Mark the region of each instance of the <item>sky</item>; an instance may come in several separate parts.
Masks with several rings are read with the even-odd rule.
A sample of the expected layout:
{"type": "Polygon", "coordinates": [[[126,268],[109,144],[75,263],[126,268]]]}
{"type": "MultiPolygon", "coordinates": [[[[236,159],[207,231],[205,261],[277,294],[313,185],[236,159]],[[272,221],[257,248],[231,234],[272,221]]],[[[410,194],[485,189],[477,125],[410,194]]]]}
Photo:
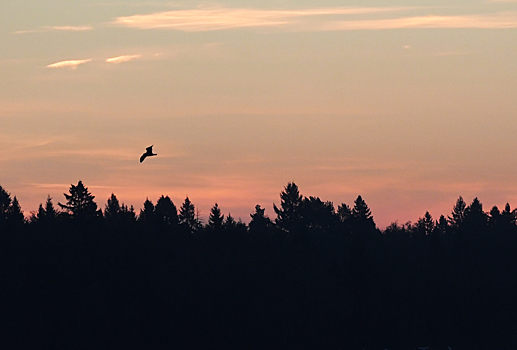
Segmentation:
{"type": "Polygon", "coordinates": [[[492,206],[517,205],[517,0],[445,1],[242,0],[197,2],[190,1],[22,0],[0,2],[0,185],[18,199],[27,215],[50,195],[55,203],[65,201],[63,194],[81,179],[103,209],[111,193],[138,211],[147,197],[155,203],[162,194],[170,197],[178,208],[188,195],[206,223],[210,208],[217,202],[223,213],[248,222],[256,204],[266,208],[266,214],[274,218],[273,203],[280,204],[279,194],[288,182],[295,182],[303,195],[352,206],[358,194],[366,200],[379,227],[416,220],[428,210],[434,218],[449,215],[459,195],[469,203],[477,196],[487,212],[492,206]],[[150,144],[158,155],[139,163],[139,157],[150,144]]]}

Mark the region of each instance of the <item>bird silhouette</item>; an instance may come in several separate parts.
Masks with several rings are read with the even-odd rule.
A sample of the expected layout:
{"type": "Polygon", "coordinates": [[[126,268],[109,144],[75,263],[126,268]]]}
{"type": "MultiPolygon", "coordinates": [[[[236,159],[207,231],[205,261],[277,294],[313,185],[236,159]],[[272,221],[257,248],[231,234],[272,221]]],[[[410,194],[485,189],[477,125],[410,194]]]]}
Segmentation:
{"type": "Polygon", "coordinates": [[[151,156],[156,156],[157,154],[152,153],[152,149],[153,145],[150,146],[146,148],[146,152],[140,157],[140,163],[142,163],[145,159],[146,157],[151,156]]]}

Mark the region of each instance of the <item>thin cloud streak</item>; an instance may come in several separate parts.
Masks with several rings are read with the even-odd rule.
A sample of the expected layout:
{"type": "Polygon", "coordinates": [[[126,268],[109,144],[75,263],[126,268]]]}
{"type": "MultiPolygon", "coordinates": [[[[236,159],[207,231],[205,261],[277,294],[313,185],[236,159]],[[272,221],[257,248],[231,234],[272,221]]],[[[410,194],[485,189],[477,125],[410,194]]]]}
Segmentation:
{"type": "Polygon", "coordinates": [[[89,26],[55,26],[51,27],[51,29],[59,31],[88,31],[93,30],[93,27],[89,26]]]}
{"type": "Polygon", "coordinates": [[[483,14],[442,16],[436,15],[393,18],[357,19],[348,19],[352,16],[377,14],[377,16],[398,13],[413,10],[423,10],[427,8],[408,7],[355,8],[350,7],[334,8],[299,10],[264,10],[240,8],[211,8],[169,11],[143,15],[136,15],[124,17],[118,17],[112,24],[131,28],[144,29],[167,29],[183,31],[210,31],[237,28],[254,27],[279,27],[301,31],[377,30],[415,28],[477,28],[482,29],[517,28],[517,12],[513,11],[483,14]],[[335,16],[349,16],[343,20],[335,20],[335,16]],[[328,17],[333,17],[330,21],[328,17]]]}
{"type": "Polygon", "coordinates": [[[119,56],[106,59],[105,62],[109,63],[120,64],[118,63],[128,62],[135,59],[139,58],[143,55],[121,55],[123,56],[119,56]]]}
{"type": "Polygon", "coordinates": [[[66,68],[77,69],[78,66],[92,61],[92,59],[85,59],[81,60],[67,60],[54,63],[46,66],[48,68],[66,68]]]}
{"type": "Polygon", "coordinates": [[[467,52],[462,52],[458,51],[456,52],[452,51],[454,52],[438,52],[433,54],[433,56],[438,57],[458,56],[463,56],[470,55],[473,53],[467,52]]]}
{"type": "Polygon", "coordinates": [[[55,189],[65,189],[70,186],[70,184],[60,183],[22,183],[22,185],[31,186],[29,187],[43,188],[48,189],[46,188],[55,189]]]}
{"type": "Polygon", "coordinates": [[[21,34],[38,33],[42,33],[54,31],[64,31],[75,32],[88,31],[93,30],[93,26],[45,26],[47,27],[42,27],[38,29],[30,30],[25,30],[15,31],[14,34],[21,34]]]}
{"type": "Polygon", "coordinates": [[[264,10],[241,8],[212,8],[185,10],[168,11],[144,15],[136,15],[123,17],[119,17],[112,23],[116,25],[141,29],[173,29],[183,31],[207,31],[237,28],[252,27],[275,26],[283,26],[292,23],[296,23],[298,18],[309,17],[339,15],[353,15],[408,11],[416,8],[411,7],[354,8],[352,7],[344,7],[342,8],[310,9],[306,10],[264,10]]]}
{"type": "Polygon", "coordinates": [[[357,21],[344,21],[328,23],[320,29],[324,30],[372,30],[395,29],[423,28],[446,29],[459,29],[463,28],[478,29],[500,29],[517,28],[517,12],[501,12],[503,13],[476,15],[442,16],[420,16],[392,19],[357,21]]]}
{"type": "Polygon", "coordinates": [[[139,157],[138,153],[125,149],[93,149],[79,150],[65,150],[47,151],[47,157],[64,157],[71,156],[75,157],[80,156],[80,158],[85,158],[85,157],[98,159],[121,160],[135,160],[139,157]]]}

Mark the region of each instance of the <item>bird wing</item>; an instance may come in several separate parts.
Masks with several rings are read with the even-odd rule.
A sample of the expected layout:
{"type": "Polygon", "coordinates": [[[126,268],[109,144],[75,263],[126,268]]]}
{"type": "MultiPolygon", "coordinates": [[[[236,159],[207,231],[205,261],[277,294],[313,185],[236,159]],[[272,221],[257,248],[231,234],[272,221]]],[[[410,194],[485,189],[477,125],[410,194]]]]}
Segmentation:
{"type": "Polygon", "coordinates": [[[140,163],[142,163],[147,156],[147,155],[145,152],[140,158],[140,163]]]}
{"type": "Polygon", "coordinates": [[[147,153],[152,153],[152,149],[153,145],[150,146],[146,148],[147,153]]]}

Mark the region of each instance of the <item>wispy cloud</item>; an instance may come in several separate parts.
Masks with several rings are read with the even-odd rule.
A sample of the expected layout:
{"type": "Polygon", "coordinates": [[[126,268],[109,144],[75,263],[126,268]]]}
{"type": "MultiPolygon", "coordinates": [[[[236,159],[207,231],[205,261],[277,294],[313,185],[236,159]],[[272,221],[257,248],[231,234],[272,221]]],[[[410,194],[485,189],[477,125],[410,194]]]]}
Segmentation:
{"type": "Polygon", "coordinates": [[[41,33],[53,31],[66,31],[75,32],[88,31],[93,30],[93,26],[47,26],[32,30],[24,30],[16,31],[13,33],[18,34],[39,33],[41,33]]]}
{"type": "Polygon", "coordinates": [[[84,59],[82,60],[67,60],[54,63],[46,66],[48,68],[67,68],[76,69],[79,65],[87,63],[92,61],[92,59],[84,59]]]}
{"type": "Polygon", "coordinates": [[[93,29],[93,27],[91,26],[55,26],[51,27],[52,30],[63,31],[88,31],[93,29]]]}
{"type": "Polygon", "coordinates": [[[179,10],[162,12],[144,15],[137,15],[122,17],[118,17],[112,24],[123,26],[142,29],[154,29],[158,28],[173,29],[185,31],[205,31],[235,28],[267,26],[281,26],[296,23],[298,19],[306,17],[368,14],[405,11],[415,9],[411,7],[354,8],[352,7],[341,7],[339,8],[309,9],[303,10],[265,10],[242,8],[202,8],[187,10],[179,10]]]}
{"type": "Polygon", "coordinates": [[[64,157],[71,156],[78,159],[92,158],[100,161],[107,160],[135,160],[140,152],[136,153],[130,150],[126,149],[97,149],[89,148],[87,149],[72,149],[48,151],[45,153],[47,157],[64,157]]]}
{"type": "Polygon", "coordinates": [[[112,24],[126,27],[142,29],[168,29],[184,31],[209,31],[236,28],[255,27],[279,27],[291,30],[312,31],[350,30],[369,30],[419,28],[481,28],[485,29],[508,28],[517,28],[517,11],[512,11],[495,13],[455,15],[435,15],[401,16],[404,12],[429,10],[428,8],[408,7],[381,7],[377,8],[349,7],[296,10],[265,10],[242,8],[200,8],[188,10],[176,10],[143,15],[136,15],[116,18],[112,24]]]}
{"type": "Polygon", "coordinates": [[[439,57],[457,56],[461,56],[470,55],[472,54],[468,52],[454,51],[450,51],[452,52],[440,52],[434,53],[434,56],[439,57]]]}
{"type": "Polygon", "coordinates": [[[180,6],[176,3],[171,2],[165,3],[162,1],[145,1],[133,3],[126,1],[114,1],[110,2],[105,2],[97,3],[85,4],[85,6],[92,7],[145,7],[159,7],[163,8],[164,6],[171,7],[176,7],[180,6]]]}
{"type": "Polygon", "coordinates": [[[66,188],[70,186],[70,184],[60,183],[22,183],[22,185],[24,185],[38,188],[49,189],[61,189],[65,190],[66,188]]]}
{"type": "Polygon", "coordinates": [[[393,29],[418,28],[466,28],[489,29],[517,28],[517,12],[502,12],[494,14],[470,15],[446,16],[419,16],[391,19],[343,21],[336,21],[327,23],[320,28],[323,30],[370,30],[393,29]]]}
{"type": "Polygon", "coordinates": [[[116,64],[130,61],[141,57],[141,55],[121,55],[123,56],[119,56],[106,59],[105,62],[110,63],[114,63],[116,64]]]}

